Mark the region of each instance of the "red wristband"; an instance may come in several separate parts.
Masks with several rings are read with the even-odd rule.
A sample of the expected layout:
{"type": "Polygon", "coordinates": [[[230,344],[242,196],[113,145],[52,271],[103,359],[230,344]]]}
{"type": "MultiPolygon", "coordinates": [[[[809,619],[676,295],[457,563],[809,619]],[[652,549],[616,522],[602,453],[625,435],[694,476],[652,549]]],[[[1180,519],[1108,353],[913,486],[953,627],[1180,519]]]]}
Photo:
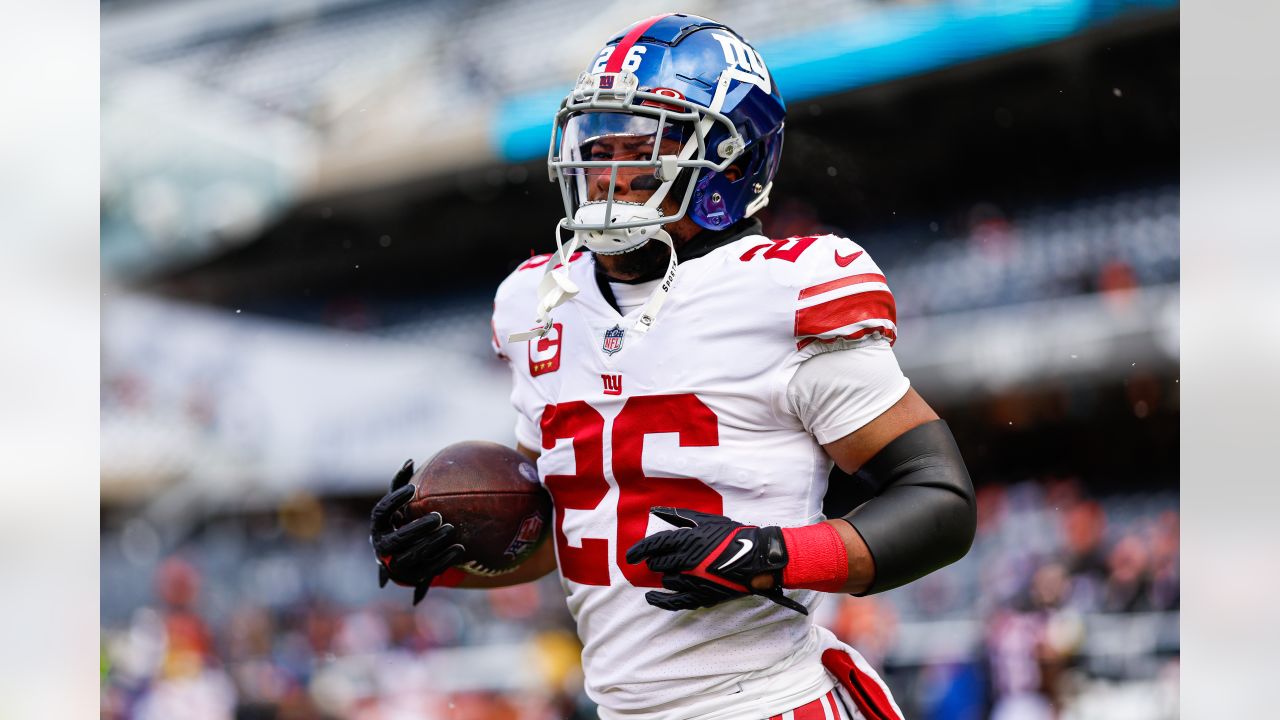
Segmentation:
{"type": "Polygon", "coordinates": [[[783,528],[782,532],[788,555],[788,563],[783,570],[783,586],[790,588],[804,588],[830,592],[840,592],[848,578],[848,553],[837,530],[828,523],[822,522],[817,524],[798,528],[783,528]]]}
{"type": "Polygon", "coordinates": [[[456,567],[449,567],[442,573],[434,578],[429,585],[432,587],[455,587],[461,584],[463,580],[467,577],[466,573],[456,567]]]}

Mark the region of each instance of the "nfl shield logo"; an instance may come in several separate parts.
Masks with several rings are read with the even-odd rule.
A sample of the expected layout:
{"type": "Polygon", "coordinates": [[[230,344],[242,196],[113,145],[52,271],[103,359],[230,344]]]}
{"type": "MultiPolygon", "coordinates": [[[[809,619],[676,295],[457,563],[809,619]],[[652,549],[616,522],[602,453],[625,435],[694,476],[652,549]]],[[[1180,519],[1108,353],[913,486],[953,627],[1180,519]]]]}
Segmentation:
{"type": "Polygon", "coordinates": [[[602,349],[604,353],[611,355],[621,350],[625,332],[619,325],[616,325],[604,333],[602,349]]]}

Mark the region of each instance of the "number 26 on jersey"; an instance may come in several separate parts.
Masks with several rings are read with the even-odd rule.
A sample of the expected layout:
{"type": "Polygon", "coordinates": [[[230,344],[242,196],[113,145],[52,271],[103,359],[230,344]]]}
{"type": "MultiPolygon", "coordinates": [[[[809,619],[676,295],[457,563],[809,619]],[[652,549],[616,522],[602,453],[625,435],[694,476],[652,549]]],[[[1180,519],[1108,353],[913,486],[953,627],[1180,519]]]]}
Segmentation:
{"type": "Polygon", "coordinates": [[[721,515],[724,501],[716,491],[695,477],[649,477],[643,473],[642,457],[645,435],[676,432],[680,447],[711,447],[719,445],[717,416],[694,394],[631,396],[612,423],[612,459],[605,456],[603,438],[605,419],[598,410],[582,400],[546,406],[541,423],[543,451],[552,449],[558,441],[571,440],[575,463],[575,474],[549,474],[542,478],[554,501],[555,518],[554,534],[561,572],[565,578],[581,584],[606,586],[610,584],[609,540],[605,538],[582,538],[581,547],[570,546],[564,530],[565,510],[596,510],[610,489],[604,473],[605,463],[609,461],[619,489],[615,521],[616,539],[614,560],[629,583],[638,587],[661,587],[659,574],[625,561],[625,551],[645,536],[651,506],[664,505],[689,508],[721,515]]]}

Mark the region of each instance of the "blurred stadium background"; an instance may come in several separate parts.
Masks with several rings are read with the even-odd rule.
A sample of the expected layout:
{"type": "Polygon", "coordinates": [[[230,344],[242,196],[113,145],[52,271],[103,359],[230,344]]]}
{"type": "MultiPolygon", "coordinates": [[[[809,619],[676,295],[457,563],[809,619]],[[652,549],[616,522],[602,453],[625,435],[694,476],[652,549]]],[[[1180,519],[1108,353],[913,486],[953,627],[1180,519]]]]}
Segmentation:
{"type": "Polygon", "coordinates": [[[594,718],[581,687],[577,641],[554,579],[489,593],[436,590],[415,610],[406,590],[378,590],[367,542],[367,510],[401,462],[465,438],[512,442],[506,370],[488,351],[488,317],[495,283],[532,250],[547,252],[561,205],[542,164],[554,105],[604,37],[643,15],[679,9],[723,20],[757,44],[789,104],[786,151],[765,227],[776,236],[830,229],[862,242],[886,270],[901,309],[900,358],[909,377],[954,428],[979,490],[980,530],[973,552],[956,566],[877,598],[830,597],[820,619],[880,665],[909,718],[1169,718],[1178,717],[1179,599],[1178,414],[1178,4],[1164,0],[739,0],[690,0],[681,6],[561,0],[171,0],[103,0],[102,23],[101,665],[103,718],[594,718]]]}

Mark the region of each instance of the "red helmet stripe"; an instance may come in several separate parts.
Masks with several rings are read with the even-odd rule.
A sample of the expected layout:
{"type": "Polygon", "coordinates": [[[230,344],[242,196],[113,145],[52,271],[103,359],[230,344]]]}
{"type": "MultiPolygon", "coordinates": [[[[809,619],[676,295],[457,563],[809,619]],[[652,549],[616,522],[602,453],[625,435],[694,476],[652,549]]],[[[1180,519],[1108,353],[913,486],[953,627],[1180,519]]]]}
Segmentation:
{"type": "Polygon", "coordinates": [[[605,72],[613,73],[620,72],[625,58],[630,49],[643,34],[649,28],[660,20],[675,13],[666,13],[651,17],[639,23],[630,30],[615,47],[608,60],[605,68],[605,72]]]}

